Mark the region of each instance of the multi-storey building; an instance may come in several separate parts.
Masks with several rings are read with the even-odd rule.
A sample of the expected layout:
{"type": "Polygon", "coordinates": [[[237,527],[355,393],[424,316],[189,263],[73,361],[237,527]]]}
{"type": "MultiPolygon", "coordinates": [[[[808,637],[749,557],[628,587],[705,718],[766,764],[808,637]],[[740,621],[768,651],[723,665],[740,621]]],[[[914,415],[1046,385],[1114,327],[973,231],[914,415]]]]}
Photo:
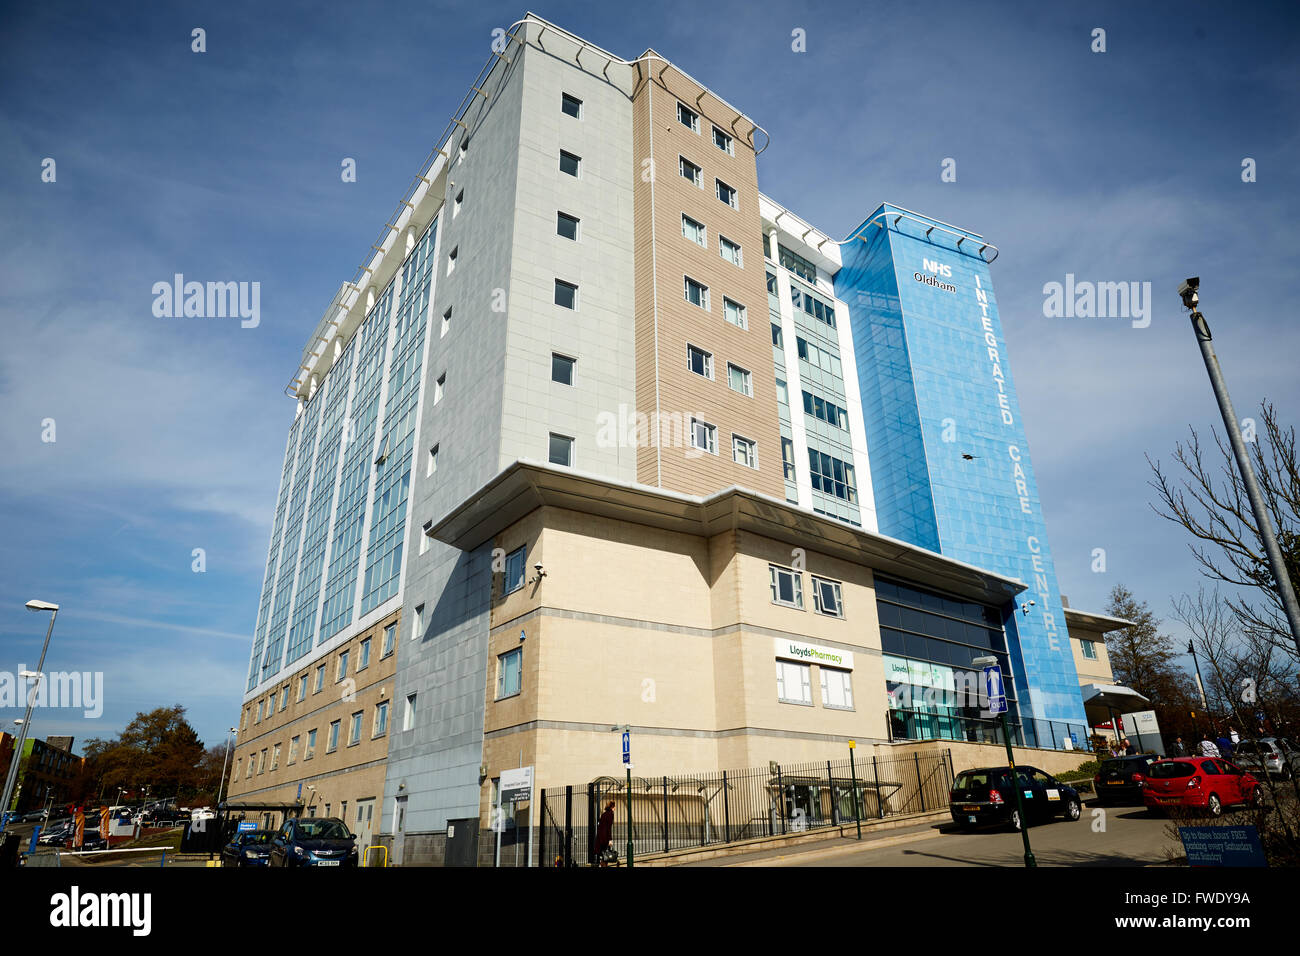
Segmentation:
{"type": "Polygon", "coordinates": [[[230,791],[232,802],[341,814],[366,840],[383,840],[399,863],[442,859],[449,830],[474,831],[486,821],[502,769],[533,764],[540,787],[585,781],[618,767],[610,726],[629,724],[641,740],[639,774],[838,756],[848,740],[890,748],[908,740],[989,741],[992,725],[953,693],[974,657],[992,653],[1003,662],[1022,743],[1055,750],[1084,741],[1071,649],[1051,637],[1066,630],[991,291],[985,242],[974,234],[886,205],[839,243],[758,192],[757,159],[767,133],[753,120],[653,50],[628,62],[532,15],[510,28],[357,275],[341,287],[312,337],[288,391],[298,402],[283,465],[230,791]]]}

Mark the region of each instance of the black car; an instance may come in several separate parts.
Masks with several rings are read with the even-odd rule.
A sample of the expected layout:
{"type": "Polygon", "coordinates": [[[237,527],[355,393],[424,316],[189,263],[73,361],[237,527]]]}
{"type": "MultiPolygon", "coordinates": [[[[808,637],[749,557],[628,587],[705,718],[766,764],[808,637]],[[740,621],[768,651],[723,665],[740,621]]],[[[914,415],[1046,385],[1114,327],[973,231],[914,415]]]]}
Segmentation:
{"type": "Polygon", "coordinates": [[[68,830],[65,841],[65,847],[70,850],[91,851],[108,849],[108,843],[101,835],[99,830],[87,827],[83,831],[83,841],[81,847],[77,848],[73,846],[75,835],[75,830],[68,830]]]}
{"type": "Polygon", "coordinates": [[[276,831],[263,830],[237,832],[230,842],[223,847],[220,856],[221,866],[269,866],[271,843],[276,831]]]}
{"type": "Polygon", "coordinates": [[[47,828],[41,831],[38,841],[38,845],[51,845],[64,846],[71,831],[72,824],[70,820],[64,819],[53,823],[47,828]]]}
{"type": "Polygon", "coordinates": [[[341,819],[329,817],[319,818],[301,817],[287,820],[271,840],[269,862],[271,866],[282,867],[313,866],[339,866],[356,867],[358,863],[358,851],[355,845],[356,838],[341,819]]]}
{"type": "Polygon", "coordinates": [[[1093,782],[1098,804],[1103,805],[1119,802],[1131,803],[1141,806],[1143,801],[1144,780],[1149,774],[1150,766],[1160,758],[1154,755],[1147,754],[1118,757],[1102,760],[1098,774],[1094,776],[1093,782]]]}
{"type": "Polygon", "coordinates": [[[1015,782],[1010,767],[979,768],[961,772],[956,777],[950,793],[950,809],[954,823],[960,829],[994,823],[1009,825],[1015,830],[1021,829],[1022,823],[1017,806],[1016,794],[1019,789],[1029,826],[1060,815],[1071,821],[1080,819],[1082,806],[1078,791],[1038,769],[1023,765],[1015,768],[1015,782]]]}

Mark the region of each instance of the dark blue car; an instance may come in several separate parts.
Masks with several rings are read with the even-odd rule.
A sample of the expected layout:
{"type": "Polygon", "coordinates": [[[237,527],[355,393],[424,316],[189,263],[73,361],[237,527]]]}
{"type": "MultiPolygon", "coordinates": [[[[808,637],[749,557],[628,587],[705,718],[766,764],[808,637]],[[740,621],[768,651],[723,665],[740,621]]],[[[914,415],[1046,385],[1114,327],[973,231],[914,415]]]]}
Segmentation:
{"type": "Polygon", "coordinates": [[[325,867],[356,867],[358,863],[358,851],[355,845],[356,838],[341,819],[329,817],[321,818],[300,817],[288,820],[273,836],[270,846],[270,866],[282,867],[320,866],[325,867]]]}
{"type": "Polygon", "coordinates": [[[255,830],[236,833],[231,841],[223,847],[220,856],[221,866],[265,866],[269,865],[270,845],[275,833],[267,830],[255,830]]]}
{"type": "Polygon", "coordinates": [[[1012,770],[1008,766],[966,770],[957,775],[950,792],[950,809],[953,821],[958,829],[996,823],[1008,826],[1015,830],[1060,816],[1070,822],[1080,819],[1082,803],[1078,791],[1036,768],[1021,765],[1012,770]],[[1028,819],[1022,822],[1017,804],[1017,790],[1028,819]]]}

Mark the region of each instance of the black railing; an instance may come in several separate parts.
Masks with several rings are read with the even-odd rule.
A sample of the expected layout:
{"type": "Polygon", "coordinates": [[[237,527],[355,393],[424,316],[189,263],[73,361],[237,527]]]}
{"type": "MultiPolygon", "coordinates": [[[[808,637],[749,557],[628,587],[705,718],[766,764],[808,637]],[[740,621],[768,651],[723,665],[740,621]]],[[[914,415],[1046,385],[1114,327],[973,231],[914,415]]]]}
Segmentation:
{"type": "Polygon", "coordinates": [[[606,776],[586,784],[542,790],[539,795],[538,860],[544,866],[596,866],[599,817],[610,802],[615,805],[611,844],[623,863],[630,828],[635,856],[732,843],[761,837],[778,836],[947,807],[952,777],[950,752],[946,751],[857,760],[852,768],[848,759],[657,777],[632,777],[630,798],[626,780],[606,776]]]}

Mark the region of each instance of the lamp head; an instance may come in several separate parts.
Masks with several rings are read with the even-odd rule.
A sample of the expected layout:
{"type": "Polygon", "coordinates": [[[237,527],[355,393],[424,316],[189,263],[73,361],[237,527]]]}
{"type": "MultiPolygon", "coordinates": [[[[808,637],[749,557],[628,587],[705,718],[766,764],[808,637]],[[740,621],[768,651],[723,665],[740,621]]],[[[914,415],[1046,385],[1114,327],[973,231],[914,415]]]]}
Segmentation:
{"type": "Polygon", "coordinates": [[[58,611],[59,605],[47,602],[36,600],[30,600],[25,605],[27,609],[34,611],[58,611]]]}

